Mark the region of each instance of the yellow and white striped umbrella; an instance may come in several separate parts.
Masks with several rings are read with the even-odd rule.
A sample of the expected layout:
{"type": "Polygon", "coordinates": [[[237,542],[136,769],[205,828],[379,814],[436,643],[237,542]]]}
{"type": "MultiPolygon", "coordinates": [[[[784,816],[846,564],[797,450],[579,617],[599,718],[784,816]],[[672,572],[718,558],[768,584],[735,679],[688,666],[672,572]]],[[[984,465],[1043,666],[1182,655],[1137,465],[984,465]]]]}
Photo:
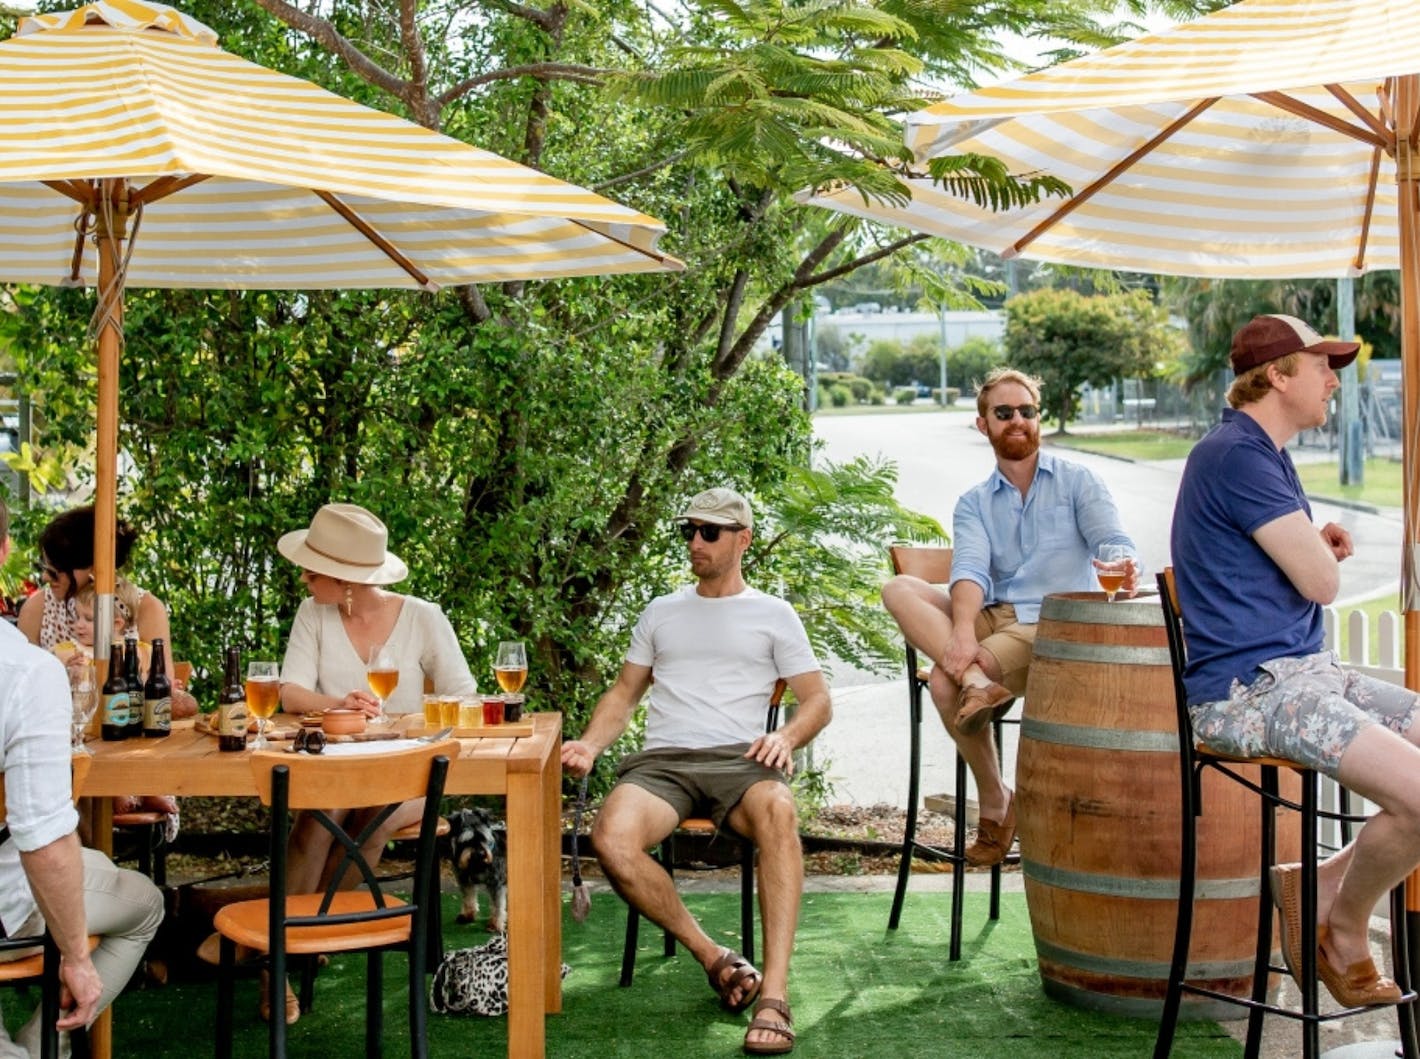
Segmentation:
{"type": "Polygon", "coordinates": [[[100,594],[96,648],[102,658],[111,625],[117,453],[117,391],[124,287],[309,289],[419,288],[480,282],[679,270],[682,263],[655,248],[665,229],[661,222],[574,185],[227,53],[209,28],[169,7],[140,0],[103,0],[69,12],[29,16],[0,48],[0,282],[98,286],[94,581],[100,594]]]}
{"type": "Polygon", "coordinates": [[[902,181],[912,200],[903,204],[868,202],[849,188],[807,199],[821,205],[1021,257],[1080,265],[1172,274],[1241,277],[1339,276],[1400,267],[1393,120],[1380,100],[1395,95],[1386,79],[1420,72],[1420,3],[1415,0],[1247,0],[1205,18],[1003,84],[950,99],[909,117],[906,138],[919,163],[902,181]],[[933,156],[975,152],[1001,159],[1014,175],[1049,174],[1069,183],[1075,196],[997,213],[978,208],[931,185],[921,164],[933,156]]]}
{"type": "Polygon", "coordinates": [[[132,209],[141,206],[126,268],[126,284],[147,287],[272,288],[435,287],[473,282],[672,270],[681,264],[655,249],[665,227],[658,221],[572,184],[222,51],[212,30],[169,7],[132,0],[108,0],[71,12],[25,18],[15,36],[0,44],[0,281],[92,283],[98,271],[93,240],[76,236],[76,225],[92,230],[102,180],[124,181],[132,209]]]}

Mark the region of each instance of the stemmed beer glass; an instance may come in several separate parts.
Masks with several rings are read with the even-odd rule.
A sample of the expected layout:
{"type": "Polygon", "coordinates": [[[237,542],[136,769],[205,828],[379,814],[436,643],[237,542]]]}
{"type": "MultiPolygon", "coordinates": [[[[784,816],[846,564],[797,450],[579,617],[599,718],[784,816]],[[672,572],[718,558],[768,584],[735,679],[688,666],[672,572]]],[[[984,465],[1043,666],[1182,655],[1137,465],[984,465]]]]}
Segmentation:
{"type": "Polygon", "coordinates": [[[525,646],[522,642],[504,641],[498,644],[494,667],[496,680],[503,692],[514,695],[521,690],[527,678],[528,669],[525,646]]]}
{"type": "Polygon", "coordinates": [[[269,718],[273,716],[279,704],[280,690],[278,662],[270,661],[251,661],[248,666],[245,689],[248,712],[257,718],[257,735],[252,744],[252,750],[262,750],[270,747],[266,737],[266,730],[269,718]]]}
{"type": "Polygon", "coordinates": [[[1126,564],[1129,557],[1129,551],[1125,546],[1117,544],[1105,544],[1098,547],[1096,555],[1095,572],[1100,585],[1105,593],[1107,602],[1113,602],[1117,593],[1122,586],[1127,576],[1126,564]]]}
{"type": "Polygon", "coordinates": [[[387,644],[374,646],[371,650],[367,667],[367,683],[372,693],[378,698],[379,710],[372,722],[378,724],[384,723],[389,719],[384,712],[384,703],[397,687],[399,680],[399,668],[387,644]]]}
{"type": "Polygon", "coordinates": [[[94,668],[92,663],[70,669],[69,673],[71,688],[72,716],[72,732],[71,748],[74,754],[92,754],[85,744],[85,734],[96,709],[98,700],[97,690],[94,681],[94,668]]]}

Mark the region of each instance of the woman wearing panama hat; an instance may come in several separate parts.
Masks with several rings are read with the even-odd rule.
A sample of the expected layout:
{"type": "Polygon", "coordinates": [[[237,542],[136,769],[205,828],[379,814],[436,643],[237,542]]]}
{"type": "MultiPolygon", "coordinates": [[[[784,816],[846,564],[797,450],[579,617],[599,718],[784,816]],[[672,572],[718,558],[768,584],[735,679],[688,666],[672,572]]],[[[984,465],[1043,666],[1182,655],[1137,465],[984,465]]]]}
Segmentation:
{"type": "MultiPolygon", "coordinates": [[[[305,714],[339,708],[358,710],[374,718],[381,706],[366,684],[366,662],[372,650],[385,645],[399,668],[399,681],[383,705],[391,713],[419,712],[426,678],[438,694],[473,695],[478,690],[451,625],[437,604],[387,589],[407,576],[407,565],[387,549],[387,528],[373,513],[355,504],[333,503],[321,507],[307,528],[285,534],[276,545],[280,554],[298,566],[310,596],[302,602],[295,617],[282,667],[281,705],[285,711],[305,714]]],[[[319,890],[335,867],[330,834],[298,812],[292,831],[287,892],[299,893],[319,890]]],[[[364,852],[373,865],[392,832],[420,819],[423,799],[403,804],[372,837],[364,852]]],[[[356,834],[378,809],[345,810],[344,826],[356,834]]],[[[285,1016],[288,1024],[300,1017],[296,998],[288,985],[285,1016]]],[[[263,1000],[262,1018],[270,1017],[263,1000]]]]}

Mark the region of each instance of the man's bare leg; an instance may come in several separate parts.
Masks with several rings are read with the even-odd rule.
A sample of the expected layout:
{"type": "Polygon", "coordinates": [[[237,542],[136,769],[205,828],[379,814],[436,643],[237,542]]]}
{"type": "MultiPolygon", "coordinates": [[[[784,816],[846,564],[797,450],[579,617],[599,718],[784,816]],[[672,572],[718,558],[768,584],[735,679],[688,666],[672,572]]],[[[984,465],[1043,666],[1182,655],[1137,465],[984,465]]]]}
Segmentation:
{"type": "MultiPolygon", "coordinates": [[[[677,812],[670,804],[645,789],[627,782],[614,787],[597,815],[592,837],[598,860],[614,890],[641,915],[674,935],[708,972],[722,953],[721,947],[709,937],[681,900],[672,879],[646,850],[660,843],[678,824],[677,812]]],[[[737,988],[728,999],[732,1005],[742,998],[737,988]]]]}
{"type": "MultiPolygon", "coordinates": [[[[1004,818],[1012,795],[1002,776],[997,756],[992,726],[988,724],[975,734],[969,735],[959,732],[955,724],[960,690],[957,684],[938,667],[933,667],[928,687],[933,701],[948,733],[954,741],[976,782],[980,817],[998,822],[1004,818]]],[[[987,675],[991,680],[999,679],[999,672],[987,675]]]]}
{"type": "MultiPolygon", "coordinates": [[[[882,597],[884,606],[900,627],[906,640],[931,661],[939,665],[949,651],[953,631],[949,598],[942,590],[913,575],[897,575],[882,586],[882,597]]],[[[973,663],[962,674],[963,683],[970,686],[986,687],[996,679],[973,663]]],[[[949,730],[954,731],[955,725],[949,725],[949,730]]]]}
{"type": "MultiPolygon", "coordinates": [[[[804,874],[796,808],[788,785],[768,779],[751,786],[727,817],[728,824],[754,841],[758,851],[758,879],[763,941],[763,982],[760,996],[789,1001],[788,972],[797,923],[804,874]]],[[[746,1042],[767,1044],[783,1041],[780,1036],[768,1030],[755,1029],[748,1031],[746,1042]]],[[[784,1023],[780,1014],[767,1007],[757,1017],[776,1023],[784,1023]]]]}

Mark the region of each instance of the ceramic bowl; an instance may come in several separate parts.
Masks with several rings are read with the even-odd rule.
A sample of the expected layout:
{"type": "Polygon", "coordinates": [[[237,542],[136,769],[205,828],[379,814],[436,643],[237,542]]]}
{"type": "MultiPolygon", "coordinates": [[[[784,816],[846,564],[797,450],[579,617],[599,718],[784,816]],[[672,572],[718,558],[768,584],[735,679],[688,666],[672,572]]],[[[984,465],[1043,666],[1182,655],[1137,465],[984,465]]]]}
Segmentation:
{"type": "Polygon", "coordinates": [[[333,709],[325,712],[322,716],[321,728],[328,735],[341,735],[358,734],[364,732],[366,727],[366,715],[361,711],[345,709],[333,709]]]}

